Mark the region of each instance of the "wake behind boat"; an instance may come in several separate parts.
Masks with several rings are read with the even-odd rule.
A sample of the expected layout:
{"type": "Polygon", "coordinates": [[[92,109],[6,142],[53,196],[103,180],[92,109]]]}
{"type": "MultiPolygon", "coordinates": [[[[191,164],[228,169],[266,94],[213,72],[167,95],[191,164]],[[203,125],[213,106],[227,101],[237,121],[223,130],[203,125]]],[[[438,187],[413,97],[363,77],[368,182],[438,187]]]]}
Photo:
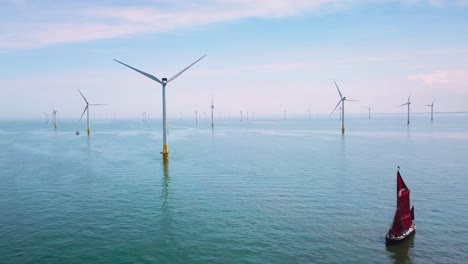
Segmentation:
{"type": "Polygon", "coordinates": [[[410,208],[410,191],[407,187],[400,174],[399,170],[400,168],[398,166],[397,177],[397,207],[392,225],[386,236],[386,246],[393,244],[403,241],[406,238],[411,236],[415,234],[415,230],[416,226],[413,222],[414,218],[414,206],[410,208]]]}

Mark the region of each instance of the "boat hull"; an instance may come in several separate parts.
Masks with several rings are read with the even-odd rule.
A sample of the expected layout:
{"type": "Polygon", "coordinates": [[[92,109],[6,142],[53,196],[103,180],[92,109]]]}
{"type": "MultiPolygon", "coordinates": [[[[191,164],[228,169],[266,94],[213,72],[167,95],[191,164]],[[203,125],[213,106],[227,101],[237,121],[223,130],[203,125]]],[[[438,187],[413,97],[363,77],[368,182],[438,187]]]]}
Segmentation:
{"type": "Polygon", "coordinates": [[[390,231],[386,236],[386,246],[392,245],[400,243],[404,241],[408,238],[414,236],[414,235],[416,231],[416,225],[413,224],[405,233],[398,237],[394,237],[390,235],[390,231]]]}

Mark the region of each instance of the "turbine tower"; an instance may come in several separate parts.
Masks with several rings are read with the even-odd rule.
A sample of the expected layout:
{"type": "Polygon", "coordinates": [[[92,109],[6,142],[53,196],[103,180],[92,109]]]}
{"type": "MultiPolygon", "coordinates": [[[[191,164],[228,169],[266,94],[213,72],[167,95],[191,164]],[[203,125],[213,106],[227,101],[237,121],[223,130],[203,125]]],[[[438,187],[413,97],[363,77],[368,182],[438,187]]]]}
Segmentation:
{"type": "Polygon", "coordinates": [[[161,80],[156,77],[152,75],[137,69],[124,63],[114,59],[117,62],[143,75],[157,82],[162,85],[162,97],[163,127],[163,151],[160,153],[163,155],[163,159],[166,163],[169,158],[168,142],[167,137],[167,130],[166,107],[166,85],[170,82],[174,80],[191,67],[198,62],[203,59],[206,55],[205,55],[200,58],[170,78],[169,79],[165,78],[161,80]]]}
{"type": "Polygon", "coordinates": [[[89,110],[89,106],[94,106],[107,105],[105,104],[90,104],[79,89],[77,89],[81,95],[84,100],[86,104],[86,107],[85,107],[83,112],[80,118],[80,122],[81,121],[83,116],[86,111],[87,114],[87,131],[88,137],[90,134],[90,127],[89,110]]]}
{"type": "Polygon", "coordinates": [[[433,110],[435,99],[434,99],[432,103],[433,104],[428,105],[424,105],[427,106],[431,107],[431,121],[433,121],[433,110]]]}
{"type": "Polygon", "coordinates": [[[44,113],[45,123],[48,124],[48,122],[49,114],[45,112],[44,113]]]}
{"type": "Polygon", "coordinates": [[[399,105],[402,106],[407,105],[407,123],[409,126],[410,122],[410,104],[411,106],[410,98],[411,94],[410,92],[408,99],[406,103],[399,105]]]}
{"type": "Polygon", "coordinates": [[[214,111],[213,96],[211,99],[211,107],[210,105],[211,111],[211,125],[213,129],[214,127],[214,111]]]}
{"type": "Polygon", "coordinates": [[[371,117],[371,107],[366,107],[364,108],[368,109],[368,119],[372,118],[371,117]]]}
{"type": "Polygon", "coordinates": [[[196,125],[198,122],[198,112],[199,111],[195,110],[195,117],[196,125]]]}
{"type": "Polygon", "coordinates": [[[145,112],[143,112],[142,116],[143,114],[143,120],[141,120],[145,123],[147,123],[147,113],[145,112]]]}
{"type": "Polygon", "coordinates": [[[344,117],[344,102],[347,101],[357,101],[359,100],[354,100],[348,99],[344,96],[342,96],[342,95],[337,84],[335,80],[334,81],[335,85],[338,91],[340,98],[340,100],[330,115],[330,116],[333,114],[340,104],[341,104],[341,112],[342,130],[342,134],[346,133],[345,132],[344,117]]]}
{"type": "Polygon", "coordinates": [[[240,114],[240,121],[242,122],[243,121],[243,117],[242,114],[243,114],[241,109],[240,114]]]}
{"type": "Polygon", "coordinates": [[[53,122],[54,128],[57,128],[57,114],[58,110],[57,112],[54,108],[52,108],[53,112],[52,111],[53,118],[53,122]]]}

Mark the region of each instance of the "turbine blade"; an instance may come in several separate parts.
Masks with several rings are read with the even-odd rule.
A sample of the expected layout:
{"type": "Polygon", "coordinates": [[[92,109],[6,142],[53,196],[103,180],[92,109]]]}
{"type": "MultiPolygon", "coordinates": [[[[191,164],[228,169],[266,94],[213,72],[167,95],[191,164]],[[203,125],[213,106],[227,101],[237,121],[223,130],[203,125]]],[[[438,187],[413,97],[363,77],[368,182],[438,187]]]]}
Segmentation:
{"type": "Polygon", "coordinates": [[[107,105],[109,104],[90,104],[88,105],[94,106],[107,105]]]}
{"type": "Polygon", "coordinates": [[[336,110],[342,101],[343,100],[340,100],[335,107],[331,113],[329,117],[330,118],[336,110]]]}
{"type": "Polygon", "coordinates": [[[400,106],[408,105],[408,103],[403,103],[405,104],[401,104],[400,106]]]}
{"type": "Polygon", "coordinates": [[[334,79],[334,81],[335,85],[339,93],[340,97],[341,100],[343,97],[336,82],[334,79]]]}
{"type": "Polygon", "coordinates": [[[410,91],[407,103],[410,103],[411,92],[410,91]]]}
{"type": "Polygon", "coordinates": [[[137,69],[124,63],[119,61],[115,59],[112,59],[115,61],[135,71],[155,81],[161,84],[163,83],[156,77],[152,75],[137,69]]]}
{"type": "Polygon", "coordinates": [[[168,82],[170,82],[174,80],[184,72],[198,62],[203,59],[206,55],[203,56],[194,62],[184,69],[173,76],[169,79],[168,78],[168,82]]]}
{"type": "Polygon", "coordinates": [[[360,100],[347,99],[345,100],[348,101],[358,101],[360,100]]]}
{"type": "Polygon", "coordinates": [[[89,104],[88,102],[80,90],[77,88],[77,89],[86,103],[89,104]]]}
{"type": "Polygon", "coordinates": [[[80,122],[81,121],[83,116],[88,108],[88,104],[84,109],[84,110],[80,118],[80,122]]]}
{"type": "Polygon", "coordinates": [[[433,106],[436,99],[434,99],[432,103],[432,107],[433,106]]]}

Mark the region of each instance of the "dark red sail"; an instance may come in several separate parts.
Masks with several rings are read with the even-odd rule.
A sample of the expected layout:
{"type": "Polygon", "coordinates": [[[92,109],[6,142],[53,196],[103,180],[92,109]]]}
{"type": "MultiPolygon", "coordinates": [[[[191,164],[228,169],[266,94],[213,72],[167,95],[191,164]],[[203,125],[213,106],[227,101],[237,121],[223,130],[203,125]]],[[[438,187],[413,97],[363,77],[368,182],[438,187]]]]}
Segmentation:
{"type": "Polygon", "coordinates": [[[407,187],[401,176],[399,170],[397,173],[397,208],[392,226],[390,232],[393,236],[397,237],[401,235],[404,231],[412,226],[412,221],[414,218],[414,208],[410,208],[410,191],[407,187]]]}

